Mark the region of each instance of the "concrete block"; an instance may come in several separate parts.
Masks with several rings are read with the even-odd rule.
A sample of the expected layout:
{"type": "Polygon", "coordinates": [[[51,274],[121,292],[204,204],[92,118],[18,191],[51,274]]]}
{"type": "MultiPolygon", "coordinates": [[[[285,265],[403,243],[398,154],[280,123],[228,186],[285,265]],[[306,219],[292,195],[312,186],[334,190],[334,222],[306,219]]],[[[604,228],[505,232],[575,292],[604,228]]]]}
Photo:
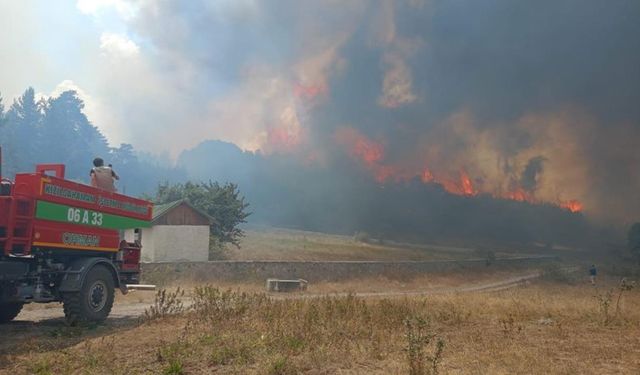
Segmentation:
{"type": "Polygon", "coordinates": [[[266,285],[267,291],[272,292],[286,292],[303,291],[307,289],[308,282],[302,279],[290,280],[275,279],[269,278],[271,279],[267,279],[266,285]]]}

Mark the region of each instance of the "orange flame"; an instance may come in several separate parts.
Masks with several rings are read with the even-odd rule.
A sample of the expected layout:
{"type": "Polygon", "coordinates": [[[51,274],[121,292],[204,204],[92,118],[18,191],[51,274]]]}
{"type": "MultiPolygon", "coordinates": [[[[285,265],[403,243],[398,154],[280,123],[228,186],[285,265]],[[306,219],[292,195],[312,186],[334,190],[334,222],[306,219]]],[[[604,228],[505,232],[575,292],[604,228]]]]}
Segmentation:
{"type": "Polygon", "coordinates": [[[429,170],[426,174],[424,170],[421,178],[424,183],[436,183],[441,185],[448,192],[455,195],[474,196],[480,192],[475,188],[471,179],[465,170],[460,170],[457,178],[439,178],[434,176],[429,170]]]}
{"type": "Polygon", "coordinates": [[[467,171],[461,170],[460,173],[460,179],[462,190],[464,195],[471,196],[475,195],[478,193],[475,189],[471,180],[466,172],[467,171]]]}
{"type": "Polygon", "coordinates": [[[535,200],[530,192],[528,192],[522,188],[518,187],[514,190],[510,191],[506,193],[506,194],[502,196],[497,195],[499,197],[511,200],[519,201],[524,202],[535,203],[535,200]]]}
{"type": "Polygon", "coordinates": [[[299,144],[300,140],[300,134],[297,132],[292,132],[288,129],[284,128],[272,128],[268,130],[268,139],[269,143],[273,148],[286,150],[294,147],[299,144]]]}
{"type": "Polygon", "coordinates": [[[560,202],[559,206],[563,208],[568,210],[574,213],[583,211],[583,207],[582,203],[577,200],[573,199],[575,200],[563,201],[565,202],[560,202]]]}
{"type": "MultiPolygon", "coordinates": [[[[336,131],[335,140],[346,148],[351,157],[362,162],[372,174],[376,182],[381,183],[391,180],[398,182],[407,182],[417,177],[425,184],[435,183],[441,185],[448,193],[464,196],[475,196],[483,192],[488,193],[497,198],[537,204],[543,203],[535,197],[533,192],[518,186],[505,193],[485,191],[475,185],[471,177],[464,168],[460,169],[457,175],[439,171],[434,172],[428,167],[424,167],[421,172],[417,172],[382,163],[385,157],[385,149],[383,144],[369,138],[353,128],[341,128],[336,131]]],[[[583,204],[576,199],[557,203],[556,204],[561,207],[575,213],[583,210],[583,204]]]]}
{"type": "Polygon", "coordinates": [[[351,128],[341,128],[336,131],[335,136],[336,140],[347,147],[351,156],[362,161],[370,168],[374,168],[384,157],[385,151],[384,147],[381,143],[374,141],[362,134],[358,130],[351,128]]]}
{"type": "Polygon", "coordinates": [[[434,182],[435,179],[433,174],[429,168],[425,168],[422,173],[421,177],[421,181],[424,183],[429,183],[434,182]]]}

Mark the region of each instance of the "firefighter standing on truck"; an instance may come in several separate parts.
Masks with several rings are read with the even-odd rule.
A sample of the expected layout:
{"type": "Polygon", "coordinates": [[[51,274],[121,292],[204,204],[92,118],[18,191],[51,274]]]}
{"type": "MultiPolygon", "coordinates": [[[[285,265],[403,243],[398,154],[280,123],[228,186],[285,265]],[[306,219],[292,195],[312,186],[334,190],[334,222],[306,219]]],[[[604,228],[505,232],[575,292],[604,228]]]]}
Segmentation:
{"type": "Polygon", "coordinates": [[[114,185],[115,180],[119,180],[119,176],[114,172],[111,166],[104,166],[104,162],[103,159],[98,157],[93,160],[94,168],[91,169],[90,174],[91,182],[91,186],[99,188],[108,191],[112,192],[116,192],[115,183],[114,185]]]}

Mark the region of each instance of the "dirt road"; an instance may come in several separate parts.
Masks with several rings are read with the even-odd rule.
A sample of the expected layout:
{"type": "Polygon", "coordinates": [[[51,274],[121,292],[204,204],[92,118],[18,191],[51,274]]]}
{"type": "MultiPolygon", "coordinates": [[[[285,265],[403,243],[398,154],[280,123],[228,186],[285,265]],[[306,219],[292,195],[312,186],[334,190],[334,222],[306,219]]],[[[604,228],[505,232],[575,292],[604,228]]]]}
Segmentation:
{"type": "MultiPolygon", "coordinates": [[[[466,285],[454,287],[446,287],[407,291],[336,293],[329,294],[333,296],[341,296],[352,295],[369,298],[383,298],[428,295],[452,293],[487,292],[492,292],[512,288],[539,277],[540,273],[535,272],[508,278],[498,281],[466,285]]],[[[148,292],[136,291],[137,298],[134,302],[128,298],[117,301],[114,305],[109,319],[124,320],[134,319],[144,314],[144,312],[152,303],[154,292],[148,292]]],[[[64,316],[62,306],[58,304],[28,306],[21,312],[15,321],[22,321],[39,322],[45,320],[62,320],[64,316]]],[[[290,298],[301,299],[322,297],[328,295],[324,293],[295,293],[289,294],[271,293],[272,298],[290,298]]],[[[189,301],[185,301],[185,305],[189,305],[189,301]]]]}

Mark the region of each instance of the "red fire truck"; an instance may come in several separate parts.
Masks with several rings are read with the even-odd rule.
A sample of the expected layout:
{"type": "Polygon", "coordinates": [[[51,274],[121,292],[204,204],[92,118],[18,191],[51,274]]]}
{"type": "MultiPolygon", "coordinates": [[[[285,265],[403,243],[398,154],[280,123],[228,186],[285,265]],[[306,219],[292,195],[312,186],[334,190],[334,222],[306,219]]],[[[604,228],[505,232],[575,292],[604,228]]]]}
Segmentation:
{"type": "Polygon", "coordinates": [[[123,293],[127,293],[127,284],[138,284],[140,271],[139,265],[141,245],[137,239],[129,242],[122,239],[124,230],[149,226],[152,214],[152,204],[146,201],[103,190],[64,179],[65,166],[60,164],[37,165],[35,173],[18,173],[13,181],[1,178],[0,169],[0,323],[8,322],[17,316],[25,303],[63,302],[66,321],[71,325],[83,322],[97,322],[105,320],[113,305],[115,288],[119,288],[123,293]]]}

